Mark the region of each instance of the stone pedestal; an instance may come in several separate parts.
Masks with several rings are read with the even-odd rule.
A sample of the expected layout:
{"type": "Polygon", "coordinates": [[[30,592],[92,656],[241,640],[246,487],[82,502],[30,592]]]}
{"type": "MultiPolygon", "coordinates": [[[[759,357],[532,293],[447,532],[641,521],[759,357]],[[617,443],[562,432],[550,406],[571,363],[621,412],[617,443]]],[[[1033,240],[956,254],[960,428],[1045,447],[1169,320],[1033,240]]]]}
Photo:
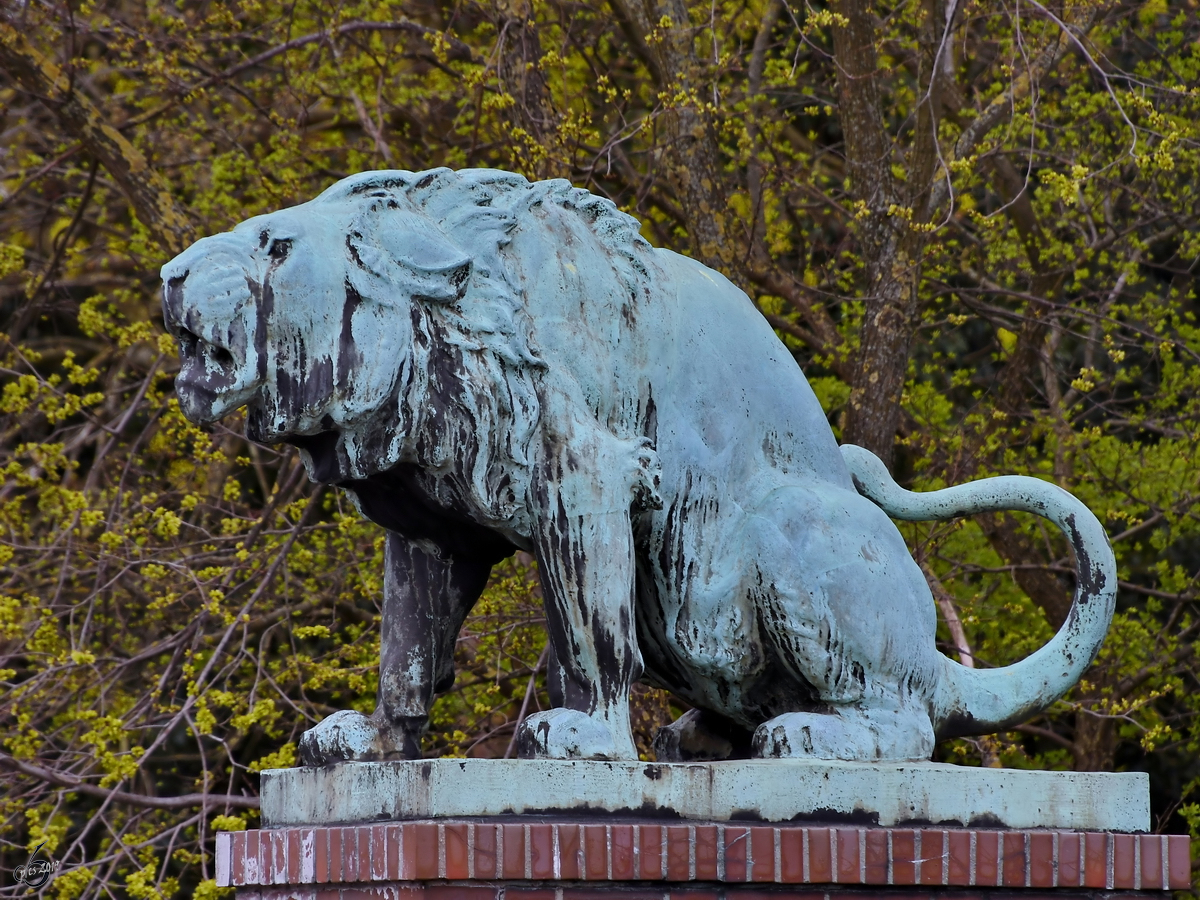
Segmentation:
{"type": "Polygon", "coordinates": [[[889,896],[896,898],[1082,897],[1104,892],[1156,894],[1190,885],[1189,838],[1146,834],[1150,822],[1145,775],[971,769],[930,764],[859,764],[798,761],[734,762],[697,765],[479,760],[433,760],[267,771],[262,783],[263,830],[218,835],[217,883],[236,887],[238,900],[350,900],[409,897],[533,900],[587,900],[591,898],[819,898],[889,896]]]}

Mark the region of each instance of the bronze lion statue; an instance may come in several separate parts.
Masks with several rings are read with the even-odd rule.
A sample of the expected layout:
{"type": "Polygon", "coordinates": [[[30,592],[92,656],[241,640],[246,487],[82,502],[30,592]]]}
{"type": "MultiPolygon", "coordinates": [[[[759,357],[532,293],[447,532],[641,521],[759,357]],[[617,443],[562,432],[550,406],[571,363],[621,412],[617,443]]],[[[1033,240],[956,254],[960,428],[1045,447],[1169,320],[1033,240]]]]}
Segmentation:
{"type": "Polygon", "coordinates": [[[455,638],[496,562],[520,548],[536,556],[545,597],[553,709],[526,717],[516,738],[524,757],[637,759],[627,711],[630,686],[639,679],[678,694],[695,708],[655,740],[660,760],[799,756],[859,760],[927,760],[937,738],[999,730],[1045,707],[1073,686],[1098,651],[1112,614],[1116,582],[1112,553],[1100,523],[1071,495],[1034,478],[995,478],[920,495],[899,489],[876,458],[859,447],[838,447],[820,405],[795,362],[742,291],[703,264],[646,243],[635,220],[606,200],[559,180],[534,183],[500,170],[373,171],[342,180],[307,204],[248,220],[229,233],[203,239],[163,267],[165,324],[178,339],[182,363],[175,387],[184,414],[209,423],[245,405],[250,440],[295,444],[312,480],[339,486],[387,533],[380,678],[375,713],[338,712],[304,734],[300,753],[307,764],[416,757],[433,696],[452,685],[455,638]],[[937,652],[935,602],[891,518],[940,519],[991,509],[1023,509],[1048,517],[1067,532],[1077,560],[1073,611],[1056,637],[1031,657],[1005,669],[967,669],[937,652]]]}

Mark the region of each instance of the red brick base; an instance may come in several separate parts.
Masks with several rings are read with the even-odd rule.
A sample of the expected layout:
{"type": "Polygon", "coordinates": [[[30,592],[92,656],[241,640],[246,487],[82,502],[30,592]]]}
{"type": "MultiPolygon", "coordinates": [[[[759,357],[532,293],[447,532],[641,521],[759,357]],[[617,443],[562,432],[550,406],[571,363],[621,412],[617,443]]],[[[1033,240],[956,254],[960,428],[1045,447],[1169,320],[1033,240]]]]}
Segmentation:
{"type": "MultiPolygon", "coordinates": [[[[1089,895],[1093,891],[1163,891],[1190,887],[1189,837],[1055,831],[827,826],[556,821],[530,817],[501,820],[407,822],[332,828],[297,827],[220,834],[217,843],[217,884],[238,887],[239,900],[365,900],[369,898],[480,898],[578,900],[598,896],[690,898],[766,896],[763,887],[790,885],[915,887],[921,890],[837,893],[838,898],[887,895],[902,900],[1013,895],[1032,900],[1051,889],[1056,897],[1089,895]],[[988,888],[958,894],[946,888],[988,888]]],[[[826,891],[800,887],[786,890],[786,897],[823,898],[826,891]]]]}
{"type": "Polygon", "coordinates": [[[679,887],[674,885],[648,886],[644,883],[610,883],[602,885],[566,884],[554,887],[516,883],[496,884],[443,883],[439,884],[402,884],[309,888],[297,887],[238,889],[237,900],[1092,900],[1149,899],[1159,895],[1149,892],[1115,892],[1062,889],[1056,890],[1011,890],[983,889],[959,890],[943,888],[923,889],[886,887],[852,890],[834,888],[829,890],[733,885],[679,887]]]}

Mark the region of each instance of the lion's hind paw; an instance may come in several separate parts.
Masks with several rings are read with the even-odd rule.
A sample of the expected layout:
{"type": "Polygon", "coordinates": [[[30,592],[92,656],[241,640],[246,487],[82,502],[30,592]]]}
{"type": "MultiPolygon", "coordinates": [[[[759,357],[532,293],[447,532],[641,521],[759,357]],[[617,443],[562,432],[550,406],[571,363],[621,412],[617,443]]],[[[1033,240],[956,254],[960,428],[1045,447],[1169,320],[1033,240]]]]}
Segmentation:
{"type": "Polygon", "coordinates": [[[754,733],[752,744],[754,756],[760,758],[798,758],[870,761],[928,760],[934,744],[932,727],[927,718],[889,710],[869,710],[847,708],[828,713],[796,712],[784,713],[760,725],[754,733]]]}

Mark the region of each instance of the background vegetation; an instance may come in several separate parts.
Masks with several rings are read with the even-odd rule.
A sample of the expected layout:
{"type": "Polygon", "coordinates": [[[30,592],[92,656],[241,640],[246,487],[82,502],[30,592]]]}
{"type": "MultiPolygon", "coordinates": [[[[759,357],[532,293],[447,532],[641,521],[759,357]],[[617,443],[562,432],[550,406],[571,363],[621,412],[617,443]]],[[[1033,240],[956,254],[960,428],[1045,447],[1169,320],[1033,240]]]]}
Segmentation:
{"type": "MultiPolygon", "coordinates": [[[[916,490],[996,473],[1032,473],[1077,493],[1108,526],[1121,568],[1118,613],[1104,650],[1082,685],[1050,711],[1008,735],[941,745],[938,758],[973,765],[1149,771],[1156,830],[1200,827],[1197,580],[1200,576],[1200,336],[1196,322],[1200,225],[1200,11],[1197,0],[811,0],[606,0],[309,0],[216,2],[0,0],[0,719],[0,895],[22,894],[9,874],[41,840],[63,869],[43,891],[57,898],[213,896],[212,833],[256,823],[257,771],[293,763],[299,733],[338,707],[373,708],[382,538],[335,493],[308,484],[291,450],[247,444],[234,418],[207,432],[185,423],[172,396],[175,349],[160,327],[158,266],[197,237],[313,196],[336,179],[363,169],[493,165],[589,187],[639,217],[651,241],[699,257],[743,286],[807,371],[840,437],[872,447],[916,490]]],[[[993,516],[905,531],[936,593],[946,651],[978,666],[1004,665],[1042,644],[1066,614],[1072,575],[1065,542],[1024,517],[993,516]]],[[[536,676],[544,643],[537,583],[528,558],[505,564],[461,637],[459,683],[438,703],[426,753],[506,756],[519,715],[547,702],[536,676]]],[[[639,743],[681,708],[640,687],[634,703],[639,743]]]]}

